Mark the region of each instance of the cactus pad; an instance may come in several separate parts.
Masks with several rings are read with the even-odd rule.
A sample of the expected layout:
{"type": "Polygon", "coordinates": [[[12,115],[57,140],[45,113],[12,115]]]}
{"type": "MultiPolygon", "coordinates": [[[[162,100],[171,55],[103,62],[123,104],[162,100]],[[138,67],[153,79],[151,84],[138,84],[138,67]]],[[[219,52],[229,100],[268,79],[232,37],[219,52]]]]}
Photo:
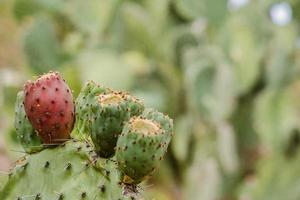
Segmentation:
{"type": "Polygon", "coordinates": [[[85,142],[69,141],[63,145],[52,149],[46,149],[37,154],[24,157],[18,161],[18,163],[14,170],[10,173],[9,179],[3,190],[0,194],[0,199],[5,200],[39,199],[44,200],[88,200],[107,199],[116,200],[127,199],[122,194],[122,189],[119,183],[119,178],[116,172],[116,166],[114,162],[96,157],[91,145],[85,142]]]}

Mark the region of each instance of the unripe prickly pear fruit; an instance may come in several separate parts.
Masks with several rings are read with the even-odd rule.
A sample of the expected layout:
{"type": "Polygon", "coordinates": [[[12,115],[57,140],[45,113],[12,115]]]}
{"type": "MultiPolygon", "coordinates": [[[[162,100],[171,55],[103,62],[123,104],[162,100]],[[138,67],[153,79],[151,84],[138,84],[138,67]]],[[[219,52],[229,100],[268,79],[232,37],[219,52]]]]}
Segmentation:
{"type": "Polygon", "coordinates": [[[74,115],[75,109],[74,108],[73,97],[70,88],[62,78],[58,72],[50,72],[41,76],[34,82],[29,81],[25,84],[24,91],[25,97],[24,101],[25,111],[28,118],[34,128],[37,132],[44,144],[57,144],[61,143],[65,141],[70,137],[70,133],[73,129],[74,121],[75,116],[74,115]]]}
{"type": "Polygon", "coordinates": [[[148,177],[157,169],[167,150],[173,131],[173,123],[170,118],[159,112],[152,110],[147,110],[140,116],[131,118],[128,123],[126,123],[122,132],[118,139],[117,145],[116,156],[119,168],[122,173],[122,182],[125,184],[137,184],[139,183],[148,177]]]}
{"type": "Polygon", "coordinates": [[[28,119],[25,112],[23,103],[24,99],[24,93],[25,92],[21,91],[17,94],[17,97],[15,109],[15,127],[17,135],[17,139],[18,138],[26,153],[32,153],[37,152],[43,149],[42,142],[35,132],[35,131],[28,119]]]}
{"type": "Polygon", "coordinates": [[[117,141],[118,137],[121,133],[123,128],[124,122],[128,121],[132,116],[138,115],[142,113],[144,109],[144,105],[141,101],[125,92],[107,91],[97,96],[97,101],[93,103],[92,109],[94,110],[93,114],[94,113],[91,125],[91,137],[96,149],[97,153],[102,157],[106,158],[110,157],[114,154],[117,141]]]}
{"type": "Polygon", "coordinates": [[[77,130],[72,133],[73,138],[83,139],[88,138],[90,135],[90,130],[89,130],[92,117],[92,112],[93,112],[91,108],[93,103],[97,101],[95,97],[106,91],[108,90],[92,81],[88,81],[83,87],[81,91],[76,100],[76,117],[75,130],[77,130]]]}

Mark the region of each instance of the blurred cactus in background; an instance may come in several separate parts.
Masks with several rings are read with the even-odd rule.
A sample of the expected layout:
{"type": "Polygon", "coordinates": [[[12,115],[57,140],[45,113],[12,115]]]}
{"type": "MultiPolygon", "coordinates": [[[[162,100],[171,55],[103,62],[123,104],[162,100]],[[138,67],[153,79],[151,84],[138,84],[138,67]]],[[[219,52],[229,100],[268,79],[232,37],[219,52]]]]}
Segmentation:
{"type": "MultiPolygon", "coordinates": [[[[0,107],[1,111],[0,136],[0,171],[7,171],[7,166],[1,165],[19,157],[20,153],[11,150],[19,150],[16,133],[13,128],[14,102],[17,93],[27,78],[51,70],[59,70],[74,91],[74,97],[79,94],[82,83],[90,79],[116,90],[128,90],[135,96],[144,101],[146,107],[152,107],[169,114],[174,120],[175,133],[159,172],[149,182],[149,186],[153,181],[154,185],[145,189],[148,197],[157,199],[246,200],[250,199],[295,200],[300,199],[300,154],[299,150],[300,140],[300,43],[299,30],[300,14],[299,9],[300,1],[296,0],[279,1],[271,0],[260,1],[255,0],[103,0],[0,0],[1,29],[0,34],[0,107]]],[[[5,178],[0,175],[0,190],[5,178]]]]}

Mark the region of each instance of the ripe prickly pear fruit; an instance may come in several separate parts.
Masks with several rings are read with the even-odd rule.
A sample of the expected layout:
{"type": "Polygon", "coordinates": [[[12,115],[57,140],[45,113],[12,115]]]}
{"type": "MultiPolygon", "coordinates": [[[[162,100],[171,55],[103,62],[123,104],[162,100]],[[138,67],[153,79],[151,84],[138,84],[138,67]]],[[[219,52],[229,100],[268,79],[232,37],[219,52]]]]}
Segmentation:
{"type": "Polygon", "coordinates": [[[72,136],[72,137],[80,139],[84,139],[90,136],[90,129],[89,131],[91,120],[91,116],[93,111],[91,109],[93,102],[97,101],[96,96],[108,90],[92,81],[88,81],[82,89],[76,100],[76,105],[75,103],[76,109],[76,117],[75,130],[77,131],[73,131],[72,136]]]}
{"type": "Polygon", "coordinates": [[[95,146],[95,148],[99,156],[107,158],[110,157],[114,154],[118,136],[121,134],[123,128],[124,122],[129,121],[130,117],[141,114],[144,110],[144,106],[142,102],[136,98],[126,93],[122,92],[111,91],[107,91],[97,96],[97,101],[95,101],[92,107],[93,113],[94,113],[90,129],[91,131],[91,138],[95,146]]]}
{"type": "Polygon", "coordinates": [[[160,162],[163,158],[167,150],[173,131],[173,123],[170,118],[159,112],[151,110],[147,110],[140,116],[131,118],[128,123],[126,123],[122,132],[118,139],[116,153],[116,157],[120,171],[122,172],[122,182],[125,184],[137,184],[139,183],[148,177],[157,169],[160,162]]]}
{"type": "Polygon", "coordinates": [[[58,72],[50,72],[43,75],[33,82],[29,80],[25,85],[24,89],[25,97],[24,101],[25,111],[27,116],[32,125],[37,132],[44,144],[58,144],[63,142],[68,139],[73,128],[74,120],[74,108],[73,97],[70,89],[66,83],[62,78],[58,72]]]}
{"type": "Polygon", "coordinates": [[[17,97],[15,109],[15,127],[17,135],[17,137],[19,140],[25,151],[25,152],[30,153],[34,153],[39,151],[43,149],[42,142],[35,132],[35,131],[28,119],[25,112],[23,103],[24,99],[24,93],[25,92],[21,91],[17,94],[17,97]]]}

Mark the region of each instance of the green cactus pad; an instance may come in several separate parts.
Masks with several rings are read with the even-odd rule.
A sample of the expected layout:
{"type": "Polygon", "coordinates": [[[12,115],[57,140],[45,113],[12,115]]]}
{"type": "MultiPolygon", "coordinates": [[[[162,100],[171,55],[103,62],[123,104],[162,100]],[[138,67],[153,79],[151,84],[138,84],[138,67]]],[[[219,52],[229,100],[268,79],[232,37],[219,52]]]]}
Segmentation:
{"type": "Polygon", "coordinates": [[[123,131],[118,140],[117,145],[116,156],[119,167],[122,174],[122,182],[126,184],[138,184],[152,174],[158,167],[160,160],[162,160],[167,150],[173,131],[173,123],[170,118],[156,111],[151,110],[147,110],[140,116],[136,117],[132,117],[124,127],[123,131]]]}
{"type": "Polygon", "coordinates": [[[92,81],[88,81],[82,89],[76,100],[76,121],[74,130],[72,133],[72,137],[76,138],[81,139],[87,138],[90,134],[89,125],[91,121],[91,116],[92,112],[91,107],[95,100],[96,102],[96,96],[104,92],[109,89],[104,88],[92,81]]]}
{"type": "Polygon", "coordinates": [[[15,127],[17,135],[18,138],[20,142],[26,153],[32,153],[37,152],[43,149],[43,146],[41,141],[37,134],[36,134],[34,129],[26,116],[23,103],[24,99],[24,95],[23,91],[20,91],[17,95],[17,97],[15,109],[15,127]]]}
{"type": "Polygon", "coordinates": [[[91,137],[94,144],[96,150],[100,156],[106,158],[110,157],[114,154],[118,136],[121,134],[123,128],[124,122],[129,121],[130,117],[141,114],[144,110],[144,106],[142,102],[134,97],[124,92],[109,91],[101,94],[97,96],[97,101],[93,105],[92,109],[95,110],[92,121],[91,126],[91,137]]]}
{"type": "Polygon", "coordinates": [[[96,200],[100,199],[115,200],[130,199],[122,195],[122,189],[119,183],[119,177],[116,171],[116,164],[111,161],[102,159],[97,157],[90,144],[86,142],[80,142],[71,140],[59,147],[44,150],[39,153],[24,157],[18,161],[14,170],[10,173],[9,178],[0,195],[1,200],[17,200],[27,199],[34,200],[38,199],[43,200],[96,200]]]}

